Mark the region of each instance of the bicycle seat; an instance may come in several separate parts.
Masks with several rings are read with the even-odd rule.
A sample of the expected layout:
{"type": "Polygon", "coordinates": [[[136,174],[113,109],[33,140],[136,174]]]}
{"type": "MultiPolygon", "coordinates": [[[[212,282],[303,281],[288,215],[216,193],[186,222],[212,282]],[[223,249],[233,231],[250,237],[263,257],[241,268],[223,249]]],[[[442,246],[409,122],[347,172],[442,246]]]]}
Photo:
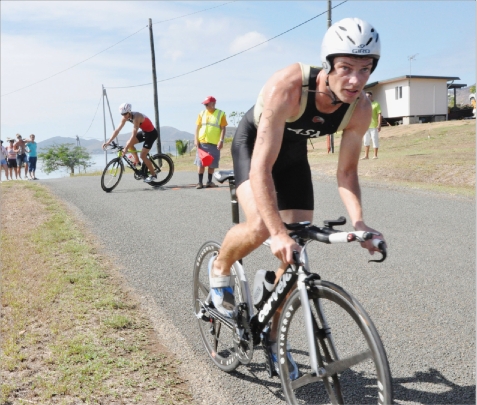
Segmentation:
{"type": "Polygon", "coordinates": [[[220,183],[224,183],[227,180],[234,180],[234,171],[232,170],[224,170],[220,171],[216,171],[214,174],[215,179],[220,183]]]}

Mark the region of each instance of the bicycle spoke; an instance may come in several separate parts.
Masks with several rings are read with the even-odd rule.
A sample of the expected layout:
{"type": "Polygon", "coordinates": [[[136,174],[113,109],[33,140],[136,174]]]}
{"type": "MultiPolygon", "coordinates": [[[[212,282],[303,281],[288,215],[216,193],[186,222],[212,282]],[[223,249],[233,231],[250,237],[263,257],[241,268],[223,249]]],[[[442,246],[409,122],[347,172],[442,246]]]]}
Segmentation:
{"type": "Polygon", "coordinates": [[[310,304],[317,356],[318,376],[312,368],[309,353],[308,340],[306,336],[303,309],[299,295],[299,291],[295,291],[286,302],[280,321],[281,334],[280,343],[283,348],[285,344],[291,347],[290,351],[298,367],[301,376],[294,381],[290,381],[286,364],[281,362],[280,371],[282,384],[287,402],[291,404],[311,404],[322,403],[343,404],[366,404],[391,403],[392,389],[389,368],[382,344],[372,322],[358,303],[340,288],[330,283],[320,281],[315,283],[317,289],[309,293],[310,304]]]}
{"type": "Polygon", "coordinates": [[[199,280],[198,282],[198,286],[203,294],[206,296],[209,294],[209,291],[202,281],[199,280]]]}
{"type": "Polygon", "coordinates": [[[323,368],[325,372],[321,377],[329,376],[340,373],[368,359],[373,358],[371,353],[369,350],[364,352],[350,357],[346,359],[335,361],[330,364],[324,366],[323,368]]]}

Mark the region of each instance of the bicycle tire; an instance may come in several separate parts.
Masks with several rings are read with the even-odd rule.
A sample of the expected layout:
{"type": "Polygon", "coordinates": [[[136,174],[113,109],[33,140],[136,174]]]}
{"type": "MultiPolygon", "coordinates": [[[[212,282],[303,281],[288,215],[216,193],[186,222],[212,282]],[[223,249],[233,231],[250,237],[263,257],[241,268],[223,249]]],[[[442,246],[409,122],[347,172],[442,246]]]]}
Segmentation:
{"type": "MultiPolygon", "coordinates": [[[[233,332],[218,319],[211,321],[197,317],[201,338],[206,351],[213,363],[220,369],[226,372],[230,372],[236,369],[240,363],[239,357],[234,347],[233,332]]],[[[209,260],[218,253],[220,246],[219,242],[209,241],[202,245],[198,253],[194,264],[193,281],[193,302],[194,314],[197,315],[202,308],[201,303],[205,302],[210,289],[209,285],[208,266],[209,260]]],[[[236,303],[244,301],[243,296],[244,288],[237,276],[233,265],[231,271],[232,280],[231,285],[233,286],[236,303]]]]}
{"type": "Polygon", "coordinates": [[[375,327],[368,315],[356,299],[339,286],[322,280],[314,282],[314,286],[308,293],[314,331],[314,341],[318,358],[318,366],[323,373],[328,366],[327,375],[323,378],[317,377],[310,367],[309,347],[307,341],[299,290],[295,290],[286,302],[279,322],[280,334],[279,347],[285,347],[289,344],[291,353],[300,371],[300,377],[294,381],[290,381],[285,351],[279,350],[280,376],[284,395],[288,404],[314,404],[321,403],[344,404],[391,404],[393,395],[391,373],[383,344],[375,327]]]}
{"type": "Polygon", "coordinates": [[[118,185],[124,171],[124,165],[121,158],[118,157],[111,160],[106,166],[102,174],[101,179],[101,185],[102,189],[106,192],[110,192],[118,185]]]}
{"type": "Polygon", "coordinates": [[[158,179],[147,184],[149,184],[154,187],[158,187],[166,184],[172,178],[174,171],[174,165],[173,161],[169,155],[163,154],[156,154],[150,158],[150,159],[155,169],[155,174],[158,179]]]}

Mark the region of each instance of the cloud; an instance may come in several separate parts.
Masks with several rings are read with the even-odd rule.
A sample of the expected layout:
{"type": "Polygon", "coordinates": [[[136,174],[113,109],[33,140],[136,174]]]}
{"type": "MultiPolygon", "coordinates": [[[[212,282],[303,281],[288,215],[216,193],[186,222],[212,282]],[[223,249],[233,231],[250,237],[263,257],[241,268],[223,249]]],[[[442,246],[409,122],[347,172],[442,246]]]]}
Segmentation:
{"type": "MultiPolygon", "coordinates": [[[[234,54],[245,50],[261,43],[268,39],[262,34],[256,31],[252,31],[238,37],[234,39],[229,48],[230,53],[234,54]]],[[[262,50],[269,44],[264,44],[251,51],[257,51],[258,49],[262,50]]]]}

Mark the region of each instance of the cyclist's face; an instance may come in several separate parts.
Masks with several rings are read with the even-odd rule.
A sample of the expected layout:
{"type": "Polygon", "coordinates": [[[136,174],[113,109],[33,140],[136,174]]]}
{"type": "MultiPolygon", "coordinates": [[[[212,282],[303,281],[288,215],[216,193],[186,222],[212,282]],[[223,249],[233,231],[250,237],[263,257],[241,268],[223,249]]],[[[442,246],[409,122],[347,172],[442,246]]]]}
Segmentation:
{"type": "Polygon", "coordinates": [[[129,119],[129,114],[131,113],[127,112],[129,113],[125,113],[121,115],[127,119],[128,117],[129,119]]]}
{"type": "Polygon", "coordinates": [[[334,67],[332,71],[329,75],[329,84],[331,89],[337,96],[340,100],[346,103],[351,103],[358,97],[366,84],[369,78],[373,64],[373,58],[359,58],[342,56],[334,58],[334,67]]]}

